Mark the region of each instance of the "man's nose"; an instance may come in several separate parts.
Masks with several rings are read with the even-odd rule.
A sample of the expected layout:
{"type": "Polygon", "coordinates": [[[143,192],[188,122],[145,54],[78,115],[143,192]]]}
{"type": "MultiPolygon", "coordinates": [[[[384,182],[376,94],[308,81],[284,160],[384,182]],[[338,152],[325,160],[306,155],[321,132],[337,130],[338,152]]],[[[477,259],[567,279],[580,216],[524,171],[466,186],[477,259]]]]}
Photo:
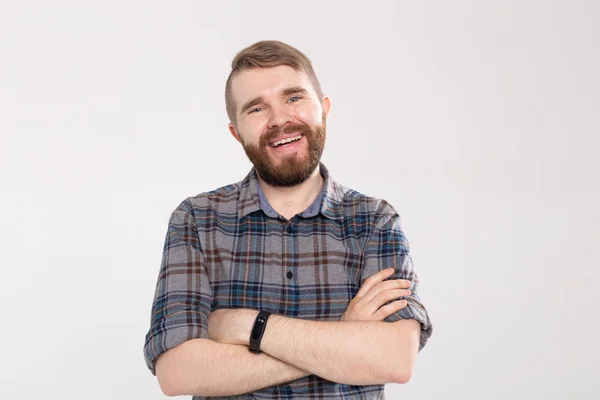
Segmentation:
{"type": "Polygon", "coordinates": [[[284,107],[281,106],[277,107],[271,107],[271,114],[269,120],[269,128],[282,128],[288,123],[292,121],[291,115],[284,107]]]}

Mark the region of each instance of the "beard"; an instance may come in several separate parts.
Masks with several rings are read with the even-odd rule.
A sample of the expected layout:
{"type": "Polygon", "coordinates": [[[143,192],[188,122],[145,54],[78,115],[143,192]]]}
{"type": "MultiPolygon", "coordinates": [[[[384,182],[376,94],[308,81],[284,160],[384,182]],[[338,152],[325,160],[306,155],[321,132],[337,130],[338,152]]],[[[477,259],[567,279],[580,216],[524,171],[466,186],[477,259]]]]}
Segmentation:
{"type": "Polygon", "coordinates": [[[326,134],[326,116],[323,112],[321,125],[311,129],[307,124],[299,123],[287,126],[283,129],[278,128],[267,131],[260,139],[258,144],[256,145],[242,143],[246,155],[254,166],[257,173],[266,183],[272,186],[283,186],[287,187],[297,185],[305,181],[314,171],[319,164],[324,147],[326,134]],[[306,139],[308,147],[308,155],[304,158],[297,152],[285,157],[276,165],[272,157],[268,152],[269,142],[284,134],[296,133],[300,133],[306,139]]]}

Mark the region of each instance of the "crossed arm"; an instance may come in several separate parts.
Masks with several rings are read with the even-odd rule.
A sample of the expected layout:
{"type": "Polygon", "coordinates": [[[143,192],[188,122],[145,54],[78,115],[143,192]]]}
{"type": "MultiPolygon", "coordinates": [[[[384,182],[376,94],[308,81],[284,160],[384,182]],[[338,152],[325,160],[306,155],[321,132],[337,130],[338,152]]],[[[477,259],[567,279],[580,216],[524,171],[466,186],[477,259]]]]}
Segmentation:
{"type": "Polygon", "coordinates": [[[382,322],[384,318],[406,306],[406,301],[400,299],[384,306],[388,301],[409,295],[410,282],[402,280],[383,280],[392,275],[393,270],[387,269],[379,272],[366,280],[344,314],[341,321],[309,321],[274,315],[270,317],[261,344],[262,353],[257,355],[249,352],[247,344],[251,328],[258,311],[245,309],[223,309],[211,313],[208,323],[210,339],[195,339],[187,341],[161,355],[156,364],[156,372],[163,392],[168,395],[191,394],[209,396],[235,395],[294,380],[313,374],[335,382],[357,385],[380,384],[393,382],[404,383],[410,379],[419,345],[420,325],[416,320],[402,320],[390,323],[382,322]]]}

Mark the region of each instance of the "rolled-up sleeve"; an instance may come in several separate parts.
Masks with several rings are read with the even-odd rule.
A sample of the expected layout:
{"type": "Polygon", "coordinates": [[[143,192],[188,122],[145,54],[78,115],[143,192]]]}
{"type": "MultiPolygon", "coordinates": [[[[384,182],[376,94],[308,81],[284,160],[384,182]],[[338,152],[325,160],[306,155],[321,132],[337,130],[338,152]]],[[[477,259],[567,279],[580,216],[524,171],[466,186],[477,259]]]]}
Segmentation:
{"type": "Polygon", "coordinates": [[[189,201],[185,199],[172,214],[169,221],[158,279],[151,311],[151,317],[150,328],[146,336],[144,351],[146,363],[151,372],[155,375],[155,363],[157,358],[166,351],[190,339],[208,337],[208,328],[207,321],[210,313],[213,296],[205,265],[204,257],[198,236],[193,208],[189,201]]]}
{"type": "Polygon", "coordinates": [[[410,254],[409,245],[401,227],[399,216],[390,204],[385,204],[383,215],[378,220],[373,230],[365,244],[363,255],[363,266],[361,278],[361,286],[365,279],[386,268],[394,268],[395,272],[389,279],[406,279],[412,282],[410,289],[411,295],[403,298],[408,302],[406,307],[388,316],[384,321],[393,322],[402,319],[415,319],[421,324],[419,351],[424,347],[432,333],[433,329],[428,313],[418,294],[419,280],[410,254]]]}

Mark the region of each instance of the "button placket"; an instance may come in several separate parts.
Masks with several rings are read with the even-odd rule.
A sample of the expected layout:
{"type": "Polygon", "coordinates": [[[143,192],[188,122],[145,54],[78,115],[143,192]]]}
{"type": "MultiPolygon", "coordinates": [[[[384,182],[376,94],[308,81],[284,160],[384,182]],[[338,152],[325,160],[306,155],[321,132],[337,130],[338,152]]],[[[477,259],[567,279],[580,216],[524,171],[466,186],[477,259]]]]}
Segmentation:
{"type": "MultiPolygon", "coordinates": [[[[290,315],[296,317],[297,317],[299,312],[298,310],[299,304],[299,297],[298,289],[296,285],[297,281],[297,274],[294,258],[290,258],[282,260],[283,273],[288,282],[287,286],[289,291],[289,298],[288,296],[290,315]]],[[[296,251],[296,244],[295,242],[297,239],[294,234],[297,229],[293,218],[285,223],[282,228],[283,231],[284,245],[287,249],[290,256],[296,251]]]]}
{"type": "MultiPolygon", "coordinates": [[[[287,225],[285,225],[284,229],[287,234],[290,235],[294,233],[294,224],[292,221],[288,221],[287,225]]],[[[287,278],[291,280],[294,276],[294,274],[290,269],[285,275],[287,278]]]]}
{"type": "MultiPolygon", "coordinates": [[[[294,231],[293,222],[289,221],[288,222],[284,227],[284,231],[287,232],[288,235],[291,235],[294,231]]],[[[289,269],[285,276],[291,281],[294,276],[293,272],[290,270],[289,269]]]]}

